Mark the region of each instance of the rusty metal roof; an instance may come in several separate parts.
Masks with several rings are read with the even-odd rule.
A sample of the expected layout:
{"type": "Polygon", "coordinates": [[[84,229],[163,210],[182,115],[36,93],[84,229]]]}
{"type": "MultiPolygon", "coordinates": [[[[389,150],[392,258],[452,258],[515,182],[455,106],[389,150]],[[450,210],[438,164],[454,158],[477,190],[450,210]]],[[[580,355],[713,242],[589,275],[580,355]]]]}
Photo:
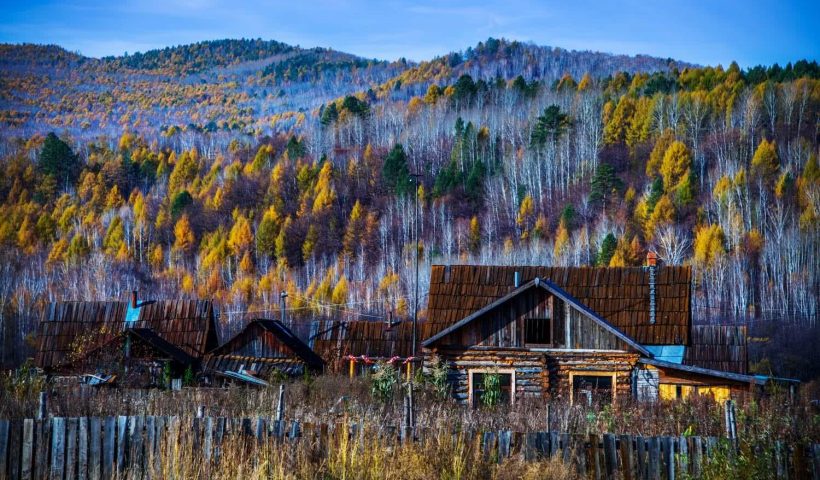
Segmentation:
{"type": "Polygon", "coordinates": [[[206,351],[216,347],[218,343],[213,310],[211,302],[203,300],[166,300],[162,301],[143,302],[138,307],[137,321],[125,323],[129,308],[127,302],[113,301],[63,301],[49,304],[44,311],[38,333],[38,349],[35,359],[37,366],[47,369],[84,357],[87,353],[111,341],[128,328],[139,329],[150,329],[165,341],[194,358],[201,358],[206,351]]]}
{"type": "Polygon", "coordinates": [[[656,274],[656,323],[650,323],[650,290],[648,269],[639,267],[605,268],[578,267],[435,265],[432,268],[426,320],[421,326],[420,339],[427,339],[514,290],[514,273],[519,272],[521,285],[538,277],[552,282],[640,344],[688,344],[691,321],[691,267],[658,266],[656,274]]]}

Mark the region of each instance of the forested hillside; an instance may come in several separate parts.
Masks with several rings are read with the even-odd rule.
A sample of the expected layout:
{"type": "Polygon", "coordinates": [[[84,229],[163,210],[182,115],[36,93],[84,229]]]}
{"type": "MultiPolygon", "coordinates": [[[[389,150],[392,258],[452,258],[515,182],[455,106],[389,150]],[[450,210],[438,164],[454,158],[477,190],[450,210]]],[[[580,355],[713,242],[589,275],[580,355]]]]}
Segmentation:
{"type": "Polygon", "coordinates": [[[0,46],[0,290],[1,361],[14,364],[26,356],[43,304],[53,300],[122,298],[134,288],[147,297],[211,297],[222,306],[220,320],[225,332],[234,331],[245,317],[278,314],[279,291],[288,291],[288,313],[305,321],[316,315],[377,320],[412,313],[414,194],[419,199],[422,317],[430,263],[470,263],[640,266],[651,248],[668,264],[692,264],[696,276],[695,322],[748,322],[759,341],[754,366],[763,373],[811,377],[820,363],[814,344],[818,339],[820,171],[820,69],[815,61],[742,70],[737,66],[699,67],[672,60],[578,52],[491,39],[469,49],[420,63],[368,60],[327,49],[305,49],[262,40],[216,41],[114,58],[90,59],[49,46],[0,46]]]}

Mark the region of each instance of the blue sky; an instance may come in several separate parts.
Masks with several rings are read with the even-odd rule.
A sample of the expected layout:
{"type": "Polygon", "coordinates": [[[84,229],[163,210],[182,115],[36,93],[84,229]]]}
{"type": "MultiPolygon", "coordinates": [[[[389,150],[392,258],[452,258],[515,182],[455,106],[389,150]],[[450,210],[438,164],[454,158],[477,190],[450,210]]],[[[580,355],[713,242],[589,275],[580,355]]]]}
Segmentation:
{"type": "Polygon", "coordinates": [[[491,36],[579,50],[587,49],[615,53],[635,54],[641,53],[713,65],[737,61],[742,66],[788,62],[803,58],[820,60],[820,1],[730,0],[675,1],[653,0],[600,1],[576,0],[550,1],[517,0],[495,1],[318,0],[265,1],[179,0],[112,0],[95,2],[87,0],[0,0],[0,42],[52,43],[91,56],[115,55],[218,38],[265,38],[308,47],[323,46],[373,58],[423,60],[452,51],[461,50],[491,36]]]}

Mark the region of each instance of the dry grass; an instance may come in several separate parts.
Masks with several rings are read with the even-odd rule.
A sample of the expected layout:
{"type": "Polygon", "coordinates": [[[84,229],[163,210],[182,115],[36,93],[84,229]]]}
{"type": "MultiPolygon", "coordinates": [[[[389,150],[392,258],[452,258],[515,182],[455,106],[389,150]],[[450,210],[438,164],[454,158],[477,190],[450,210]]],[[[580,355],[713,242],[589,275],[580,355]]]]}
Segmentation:
{"type": "Polygon", "coordinates": [[[433,478],[450,479],[573,479],[580,477],[558,459],[525,462],[521,455],[515,455],[499,463],[492,458],[488,458],[461,435],[455,437],[442,431],[428,437],[423,442],[404,444],[389,441],[374,431],[364,431],[360,436],[351,436],[347,429],[340,429],[320,446],[318,439],[307,437],[295,443],[267,440],[258,442],[252,437],[230,436],[222,444],[218,461],[209,461],[193,449],[193,436],[179,428],[171,431],[168,439],[162,444],[159,458],[152,459],[155,463],[154,475],[163,478],[220,479],[227,478],[260,479],[413,479],[424,480],[433,478]]]}

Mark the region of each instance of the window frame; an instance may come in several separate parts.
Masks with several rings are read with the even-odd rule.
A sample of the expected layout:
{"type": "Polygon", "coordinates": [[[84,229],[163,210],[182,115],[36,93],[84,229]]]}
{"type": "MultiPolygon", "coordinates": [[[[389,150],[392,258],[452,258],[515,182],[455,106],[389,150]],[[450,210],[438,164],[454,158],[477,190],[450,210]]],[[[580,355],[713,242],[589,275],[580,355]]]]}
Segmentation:
{"type": "Polygon", "coordinates": [[[555,323],[553,319],[548,317],[526,317],[524,320],[524,329],[523,342],[525,346],[532,347],[551,347],[555,346],[554,331],[555,323]],[[533,342],[528,340],[528,323],[532,321],[544,321],[548,322],[547,331],[549,338],[549,342],[533,342]]]}
{"type": "Polygon", "coordinates": [[[471,368],[467,370],[468,382],[468,403],[472,408],[474,405],[474,400],[473,396],[474,386],[474,374],[485,374],[489,373],[508,374],[510,375],[510,399],[509,403],[511,407],[515,404],[516,384],[516,370],[513,368],[471,368]]]}
{"type": "Polygon", "coordinates": [[[611,405],[615,404],[617,397],[617,372],[611,371],[582,371],[577,370],[569,372],[569,380],[570,406],[574,405],[575,390],[574,385],[574,381],[575,377],[583,377],[587,376],[602,377],[611,377],[612,386],[611,391],[611,405]]]}

